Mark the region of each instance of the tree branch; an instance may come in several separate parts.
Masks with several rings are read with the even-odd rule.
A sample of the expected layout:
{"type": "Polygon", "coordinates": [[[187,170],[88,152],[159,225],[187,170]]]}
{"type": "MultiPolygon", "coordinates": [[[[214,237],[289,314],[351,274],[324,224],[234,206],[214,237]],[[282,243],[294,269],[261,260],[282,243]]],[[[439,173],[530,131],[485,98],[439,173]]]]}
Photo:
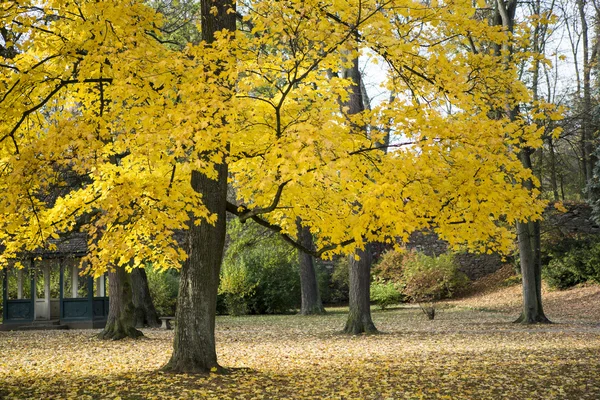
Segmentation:
{"type": "MultiPolygon", "coordinates": [[[[282,229],[280,226],[273,224],[258,216],[252,216],[251,219],[258,224],[279,234],[282,238],[285,241],[297,249],[316,258],[320,258],[325,253],[351,244],[356,241],[353,239],[349,239],[337,244],[333,244],[325,246],[317,250],[310,249],[301,244],[299,241],[284,233],[282,233],[282,229]]],[[[245,212],[243,211],[239,211],[239,207],[228,201],[226,207],[226,211],[239,217],[245,212]]]]}

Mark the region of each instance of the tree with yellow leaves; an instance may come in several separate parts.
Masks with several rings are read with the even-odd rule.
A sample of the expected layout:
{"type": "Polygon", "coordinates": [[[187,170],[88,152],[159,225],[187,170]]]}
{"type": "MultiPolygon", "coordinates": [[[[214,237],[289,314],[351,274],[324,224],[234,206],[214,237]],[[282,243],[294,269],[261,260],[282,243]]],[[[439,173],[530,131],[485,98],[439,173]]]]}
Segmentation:
{"type": "Polygon", "coordinates": [[[110,268],[139,268],[150,262],[156,268],[181,268],[174,353],[166,369],[177,372],[200,372],[218,368],[214,337],[217,286],[224,243],[226,209],[244,220],[252,219],[275,230],[299,248],[297,220],[315,236],[315,256],[360,252],[368,242],[404,240],[415,230],[431,228],[452,244],[482,251],[506,250],[514,235],[504,222],[537,217],[542,206],[535,193],[521,186],[532,175],[517,159],[519,147],[539,145],[538,129],[518,119],[496,118],[493,111],[528,100],[529,95],[512,68],[505,68],[492,51],[470,52],[471,42],[503,44],[508,40],[506,33],[477,18],[470,0],[424,3],[417,1],[255,1],[201,0],[200,41],[179,49],[169,45],[162,14],[141,1],[4,1],[0,7],[0,24],[5,32],[0,61],[0,157],[1,163],[0,240],[5,247],[0,259],[3,266],[18,254],[47,244],[49,239],[77,229],[88,234],[89,253],[85,259],[91,273],[98,275],[110,268]],[[390,66],[385,86],[397,96],[369,110],[351,111],[345,104],[355,86],[353,80],[330,73],[350,68],[362,51],[373,51],[390,66]],[[43,194],[66,184],[62,172],[68,170],[85,177],[84,183],[47,202],[43,194]],[[236,189],[236,204],[226,202],[228,180],[236,189]],[[189,232],[183,247],[173,237],[178,229],[189,232]],[[383,140],[390,131],[394,140],[383,140]]]}

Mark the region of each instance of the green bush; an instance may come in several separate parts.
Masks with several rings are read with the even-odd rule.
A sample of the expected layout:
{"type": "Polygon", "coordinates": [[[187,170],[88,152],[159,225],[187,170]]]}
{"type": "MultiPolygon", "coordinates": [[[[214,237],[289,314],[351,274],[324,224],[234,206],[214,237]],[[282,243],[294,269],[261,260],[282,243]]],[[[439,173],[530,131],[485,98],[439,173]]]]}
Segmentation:
{"type": "Polygon", "coordinates": [[[397,304],[402,301],[403,297],[398,285],[392,282],[387,282],[381,279],[377,279],[371,283],[370,290],[370,300],[379,306],[383,310],[392,305],[397,304]]]}
{"type": "Polygon", "coordinates": [[[223,267],[219,289],[219,294],[223,296],[225,307],[230,315],[244,315],[248,313],[248,300],[255,294],[255,290],[259,282],[253,282],[250,278],[250,272],[243,258],[240,258],[240,262],[236,264],[230,263],[226,263],[223,267]]]}
{"type": "Polygon", "coordinates": [[[314,263],[316,275],[319,292],[321,299],[324,304],[328,303],[332,303],[331,299],[332,295],[331,277],[333,272],[333,266],[332,264],[319,259],[315,259],[314,263]]]}
{"type": "Polygon", "coordinates": [[[570,249],[563,253],[556,252],[550,254],[548,264],[543,268],[542,272],[544,280],[552,287],[558,289],[565,289],[587,281],[592,281],[600,283],[600,242],[589,240],[570,241],[570,249]]]}
{"type": "Polygon", "coordinates": [[[324,303],[335,304],[344,303],[348,302],[349,290],[349,266],[348,257],[344,256],[343,257],[339,257],[335,260],[328,283],[327,297],[322,297],[324,303]]]}
{"type": "Polygon", "coordinates": [[[179,272],[172,270],[161,272],[156,271],[150,266],[145,267],[148,280],[148,284],[152,299],[157,312],[161,316],[174,316],[176,309],[179,280],[179,272]]]}
{"type": "Polygon", "coordinates": [[[249,279],[256,284],[255,292],[247,301],[250,313],[257,314],[270,314],[287,313],[300,307],[300,280],[297,253],[293,250],[272,248],[270,252],[257,251],[248,258],[247,263],[250,272],[249,279]]]}
{"type": "Polygon", "coordinates": [[[279,237],[252,222],[240,223],[235,219],[228,224],[229,243],[224,259],[219,290],[220,305],[225,307],[228,313],[232,315],[251,314],[266,314],[285,313],[298,308],[300,303],[300,283],[297,251],[279,237]]]}
{"type": "Polygon", "coordinates": [[[458,271],[458,267],[452,254],[443,254],[437,257],[431,257],[421,253],[411,252],[406,254],[403,260],[403,270],[402,274],[403,294],[410,300],[414,302],[433,302],[445,298],[450,298],[457,291],[465,287],[469,280],[462,272],[458,271]]]}

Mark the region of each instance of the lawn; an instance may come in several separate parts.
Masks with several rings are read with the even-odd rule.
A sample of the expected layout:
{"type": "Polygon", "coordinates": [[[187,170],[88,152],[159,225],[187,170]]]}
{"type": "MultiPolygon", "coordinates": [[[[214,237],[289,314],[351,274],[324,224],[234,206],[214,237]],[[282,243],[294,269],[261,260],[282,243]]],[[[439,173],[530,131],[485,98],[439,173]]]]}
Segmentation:
{"type": "Polygon", "coordinates": [[[177,399],[200,398],[236,399],[324,398],[339,399],[596,399],[600,398],[600,329],[596,322],[569,320],[565,323],[529,327],[509,323],[514,315],[496,310],[477,310],[463,306],[452,306],[438,312],[435,321],[427,321],[419,309],[409,307],[373,312],[374,321],[383,334],[367,336],[347,336],[339,334],[345,319],[345,309],[335,309],[319,317],[280,316],[219,317],[217,323],[218,352],[221,364],[230,369],[227,375],[193,376],[163,374],[157,370],[168,360],[171,351],[173,331],[145,330],[146,339],[111,342],[92,339],[93,331],[0,332],[0,398],[16,399],[69,398],[177,399]]]}

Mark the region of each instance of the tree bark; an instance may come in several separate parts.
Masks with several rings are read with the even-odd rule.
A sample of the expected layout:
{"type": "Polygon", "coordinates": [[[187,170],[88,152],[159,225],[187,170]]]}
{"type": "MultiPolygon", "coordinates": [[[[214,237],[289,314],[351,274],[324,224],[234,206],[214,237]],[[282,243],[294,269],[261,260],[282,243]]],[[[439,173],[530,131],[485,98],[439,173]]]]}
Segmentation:
{"type": "Polygon", "coordinates": [[[547,136],[547,141],[549,149],[550,159],[550,182],[552,189],[554,201],[559,201],[560,199],[558,189],[557,179],[556,156],[554,148],[553,140],[551,136],[547,136]]]}
{"type": "Polygon", "coordinates": [[[586,14],[585,10],[586,0],[577,0],[577,6],[579,11],[580,17],[582,41],[583,65],[583,90],[582,131],[582,141],[583,162],[585,178],[585,184],[589,183],[592,179],[595,160],[593,153],[593,144],[594,138],[593,129],[591,121],[592,108],[591,95],[591,78],[592,60],[590,56],[589,46],[588,25],[587,21],[589,17],[586,14]]]}
{"type": "MultiPolygon", "coordinates": [[[[540,229],[539,222],[529,221],[523,222],[517,221],[516,225],[518,238],[523,290],[523,311],[521,315],[515,322],[528,323],[544,323],[549,321],[545,316],[543,311],[541,293],[541,274],[540,229]]],[[[518,4],[516,0],[497,0],[495,16],[492,23],[496,25],[500,25],[508,32],[513,33],[514,27],[514,20],[518,4]]],[[[524,167],[532,171],[531,155],[534,149],[528,148],[522,148],[519,154],[519,159],[524,167]]],[[[512,60],[513,48],[511,42],[507,42],[502,45],[502,49],[505,53],[503,62],[508,65],[512,60]]],[[[513,108],[506,112],[508,118],[512,121],[516,120],[518,113],[518,108],[513,108]]],[[[531,179],[523,184],[531,193],[534,187],[531,179]]],[[[537,87],[534,88],[537,93],[537,87]]]]}
{"type": "Polygon", "coordinates": [[[535,240],[539,237],[539,221],[531,222],[517,223],[518,238],[522,279],[523,305],[522,313],[515,322],[527,324],[542,323],[550,323],[550,321],[545,315],[543,310],[541,292],[541,265],[539,244],[539,240],[535,240]]]}
{"type": "MultiPolygon", "coordinates": [[[[523,309],[521,314],[515,322],[528,324],[535,323],[550,323],[549,319],[545,316],[542,304],[541,285],[542,281],[541,272],[541,248],[540,225],[539,221],[529,221],[516,223],[519,248],[520,263],[522,279],[523,301],[523,309]]],[[[531,168],[530,150],[524,149],[520,155],[521,161],[525,167],[531,168]]],[[[526,186],[529,190],[533,190],[533,185],[531,181],[527,181],[526,186]]]]}
{"type": "Polygon", "coordinates": [[[367,244],[364,250],[358,250],[354,255],[349,255],[349,312],[347,321],[343,332],[349,334],[372,333],[376,333],[377,330],[371,318],[370,305],[370,273],[372,260],[370,244],[367,244]],[[360,258],[356,261],[355,255],[360,258]]]}
{"type": "MultiPolygon", "coordinates": [[[[301,315],[313,315],[324,314],[325,312],[320,295],[313,258],[311,255],[301,251],[298,251],[300,273],[301,293],[301,315]]],[[[297,221],[298,233],[298,239],[303,246],[309,249],[314,248],[312,235],[309,228],[301,226],[301,220],[297,221]]]]}
{"type": "MultiPolygon", "coordinates": [[[[176,317],[176,324],[173,353],[170,360],[163,369],[170,372],[181,373],[207,373],[212,370],[222,370],[218,364],[215,345],[215,322],[217,295],[220,271],[225,243],[228,166],[223,158],[222,163],[215,165],[217,180],[209,178],[197,171],[191,171],[191,185],[194,190],[202,194],[202,201],[212,215],[216,215],[217,219],[214,226],[204,221],[197,225],[192,217],[190,223],[188,247],[187,251],[188,257],[181,270],[176,317]]],[[[224,30],[235,31],[235,11],[235,1],[227,0],[201,0],[201,31],[203,40],[210,45],[215,39],[215,33],[224,30]]]]}
{"type": "Polygon", "coordinates": [[[189,232],[188,257],[181,270],[176,316],[176,324],[173,355],[163,370],[180,373],[206,373],[215,368],[220,369],[217,359],[214,336],[217,293],[225,239],[226,225],[225,213],[227,186],[227,164],[219,164],[218,169],[218,177],[216,181],[208,178],[197,171],[192,171],[192,185],[194,189],[202,192],[204,203],[211,213],[216,214],[218,218],[214,226],[205,222],[195,225],[192,220],[189,232]]]}
{"type": "Polygon", "coordinates": [[[127,337],[136,338],[144,335],[142,332],[136,329],[134,315],[134,307],[132,297],[132,293],[131,276],[126,271],[124,267],[116,267],[113,271],[109,271],[109,312],[105,328],[98,334],[98,338],[105,339],[119,340],[127,337]]]}
{"type": "Polygon", "coordinates": [[[154,328],[160,327],[158,316],[151,297],[148,282],[146,271],[142,268],[134,268],[131,273],[133,296],[134,314],[135,326],[139,328],[144,326],[148,326],[154,328]]]}
{"type": "MultiPolygon", "coordinates": [[[[350,256],[349,267],[349,313],[344,332],[349,334],[372,333],[378,332],[371,318],[370,307],[370,273],[372,260],[370,244],[367,244],[364,250],[357,250],[355,254],[350,256]],[[355,256],[360,257],[357,261],[355,256]]],[[[365,107],[360,84],[361,79],[359,67],[359,59],[355,58],[352,66],[344,71],[344,78],[351,79],[353,83],[349,94],[349,98],[346,104],[348,108],[348,115],[357,114],[364,111],[365,107]]]]}

